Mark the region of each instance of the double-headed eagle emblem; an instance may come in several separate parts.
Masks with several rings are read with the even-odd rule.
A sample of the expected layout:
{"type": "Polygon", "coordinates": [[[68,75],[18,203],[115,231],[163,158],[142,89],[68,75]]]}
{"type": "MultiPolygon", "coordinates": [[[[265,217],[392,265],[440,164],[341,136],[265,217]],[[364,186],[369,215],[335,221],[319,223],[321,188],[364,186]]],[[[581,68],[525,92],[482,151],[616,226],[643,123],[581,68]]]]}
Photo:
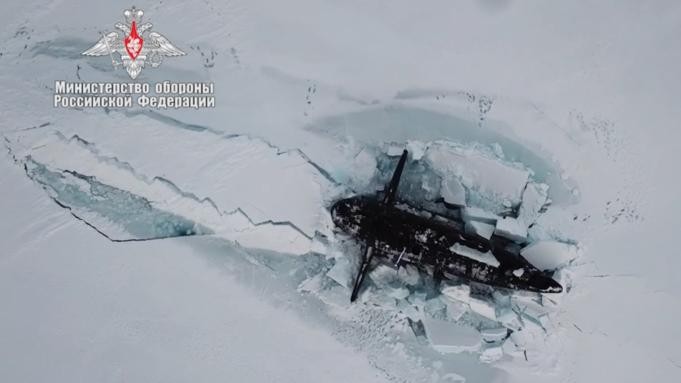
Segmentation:
{"type": "Polygon", "coordinates": [[[173,45],[165,36],[151,30],[152,24],[147,22],[141,24],[144,12],[133,7],[130,9],[126,9],[123,13],[127,24],[119,22],[114,25],[117,30],[102,36],[95,45],[81,54],[89,56],[98,56],[109,55],[115,69],[121,64],[132,79],[136,78],[147,63],[154,69],[162,63],[164,57],[183,56],[184,52],[173,45]],[[114,54],[119,55],[119,61],[115,58],[114,54]]]}

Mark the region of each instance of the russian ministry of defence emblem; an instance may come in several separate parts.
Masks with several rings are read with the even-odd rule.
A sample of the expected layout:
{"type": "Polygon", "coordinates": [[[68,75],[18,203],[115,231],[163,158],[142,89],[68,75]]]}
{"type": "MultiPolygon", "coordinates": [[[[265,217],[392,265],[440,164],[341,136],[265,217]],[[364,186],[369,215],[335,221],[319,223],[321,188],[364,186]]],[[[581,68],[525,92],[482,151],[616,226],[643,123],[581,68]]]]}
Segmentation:
{"type": "Polygon", "coordinates": [[[88,56],[110,56],[114,68],[122,65],[132,79],[136,78],[147,63],[153,68],[159,67],[165,57],[184,56],[184,52],[173,45],[165,36],[151,30],[152,24],[148,22],[142,24],[143,11],[133,7],[123,12],[126,24],[119,22],[114,25],[117,30],[103,35],[96,44],[81,54],[88,56]],[[120,60],[115,60],[117,55],[120,60]]]}

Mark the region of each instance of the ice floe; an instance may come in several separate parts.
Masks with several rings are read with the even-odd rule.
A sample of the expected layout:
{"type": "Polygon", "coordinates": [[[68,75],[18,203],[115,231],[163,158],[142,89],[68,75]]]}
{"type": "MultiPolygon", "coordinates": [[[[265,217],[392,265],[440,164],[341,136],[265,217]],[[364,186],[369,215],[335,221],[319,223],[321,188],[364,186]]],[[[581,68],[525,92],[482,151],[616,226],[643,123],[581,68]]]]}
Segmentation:
{"type": "Polygon", "coordinates": [[[481,345],[481,336],[479,332],[471,327],[462,325],[452,322],[430,318],[425,318],[423,322],[427,336],[433,348],[440,352],[445,353],[473,352],[478,350],[481,345]]]}
{"type": "Polygon", "coordinates": [[[450,248],[451,251],[455,253],[489,265],[497,268],[500,264],[494,255],[489,251],[484,253],[474,249],[461,245],[457,243],[450,248]]]}
{"type": "Polygon", "coordinates": [[[461,284],[457,285],[449,285],[441,289],[441,293],[446,297],[453,300],[468,304],[470,301],[470,286],[466,284],[461,284]]]}
{"type": "Polygon", "coordinates": [[[521,243],[526,241],[527,237],[527,229],[522,222],[517,219],[509,217],[505,217],[497,221],[495,229],[495,234],[509,239],[516,242],[521,243]]]}
{"type": "Polygon", "coordinates": [[[521,255],[529,262],[540,270],[553,270],[566,265],[571,261],[579,257],[579,248],[575,245],[561,242],[545,240],[532,243],[521,250],[521,255]]]}
{"type": "Polygon", "coordinates": [[[328,271],[326,275],[340,285],[347,288],[351,286],[353,276],[352,273],[350,261],[347,257],[341,257],[336,259],[333,267],[328,271]]]}
{"type": "Polygon", "coordinates": [[[479,207],[471,206],[467,206],[462,209],[462,218],[467,222],[475,222],[486,223],[491,225],[495,225],[500,218],[499,216],[493,213],[479,207]]]}
{"type": "Polygon", "coordinates": [[[466,195],[465,190],[460,182],[456,179],[448,179],[446,178],[442,180],[441,187],[441,195],[444,200],[447,204],[458,206],[465,206],[466,202],[466,195]]]}
{"type": "Polygon", "coordinates": [[[443,178],[459,180],[467,189],[474,190],[481,194],[483,198],[499,201],[508,200],[514,205],[520,204],[523,190],[528,181],[529,171],[507,165],[477,150],[447,143],[439,142],[430,145],[426,151],[424,158],[443,178]]]}
{"type": "Polygon", "coordinates": [[[484,349],[480,356],[480,359],[482,362],[489,363],[496,361],[502,358],[503,356],[503,352],[502,347],[498,346],[494,347],[491,347],[484,349]]]}
{"type": "Polygon", "coordinates": [[[500,323],[505,327],[511,330],[518,331],[522,329],[523,325],[518,316],[510,307],[500,309],[499,315],[497,316],[496,320],[500,323]]]}
{"type": "Polygon", "coordinates": [[[521,204],[518,213],[518,219],[526,228],[536,221],[540,214],[541,209],[548,203],[548,185],[529,182],[523,192],[521,204]]]}
{"type": "Polygon", "coordinates": [[[485,239],[489,240],[494,233],[496,226],[487,223],[471,220],[465,223],[465,228],[466,232],[471,234],[475,234],[485,239]]]}
{"type": "Polygon", "coordinates": [[[491,302],[487,300],[471,297],[468,303],[470,308],[472,312],[485,318],[495,321],[497,320],[496,309],[495,305],[491,302]]]}
{"type": "Polygon", "coordinates": [[[485,342],[490,343],[494,343],[503,341],[509,334],[507,327],[497,327],[495,328],[488,328],[480,330],[482,338],[485,342]]]}

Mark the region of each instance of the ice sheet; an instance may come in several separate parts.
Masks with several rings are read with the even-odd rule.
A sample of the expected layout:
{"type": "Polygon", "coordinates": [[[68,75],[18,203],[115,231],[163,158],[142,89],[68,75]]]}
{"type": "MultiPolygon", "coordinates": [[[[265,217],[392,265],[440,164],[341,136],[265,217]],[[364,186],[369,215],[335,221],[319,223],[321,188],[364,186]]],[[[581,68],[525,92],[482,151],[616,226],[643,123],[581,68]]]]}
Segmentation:
{"type": "MultiPolygon", "coordinates": [[[[119,145],[120,152],[105,154],[105,150],[78,136],[67,137],[58,131],[47,135],[42,132],[24,134],[14,142],[16,153],[23,156],[30,156],[36,161],[49,164],[56,169],[75,171],[86,176],[94,176],[102,182],[145,198],[161,209],[175,213],[193,220],[228,238],[248,247],[255,247],[301,254],[309,251],[311,237],[322,222],[322,190],[330,185],[328,180],[296,152],[282,153],[261,141],[243,137],[209,139],[202,133],[188,133],[199,135],[190,139],[166,134],[167,139],[177,145],[192,139],[205,140],[194,144],[203,146],[204,160],[187,163],[176,163],[154,156],[155,161],[146,159],[135,162],[134,157],[143,153],[119,145]],[[201,169],[200,174],[213,174],[214,181],[209,184],[201,184],[198,179],[196,169],[201,169]],[[267,190],[273,188],[290,197],[285,204],[267,190]],[[271,182],[270,186],[252,178],[251,174],[262,174],[271,182]],[[133,161],[124,160],[127,152],[133,161]]],[[[136,145],[143,145],[145,130],[151,137],[158,135],[159,125],[151,123],[137,129],[136,145]]],[[[109,140],[96,136],[108,144],[104,147],[114,147],[115,139],[109,140]]],[[[165,150],[181,150],[167,146],[165,150]]]]}

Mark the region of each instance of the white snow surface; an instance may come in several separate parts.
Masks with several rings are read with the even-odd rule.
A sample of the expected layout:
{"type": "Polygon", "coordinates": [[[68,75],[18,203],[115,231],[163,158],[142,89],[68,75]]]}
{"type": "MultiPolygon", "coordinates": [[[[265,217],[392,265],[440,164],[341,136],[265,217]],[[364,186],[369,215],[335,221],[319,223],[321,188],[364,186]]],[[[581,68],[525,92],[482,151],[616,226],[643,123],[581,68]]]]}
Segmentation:
{"type": "MultiPolygon", "coordinates": [[[[142,71],[139,81],[215,81],[217,106],[209,110],[60,110],[52,107],[54,80],[130,81],[123,70],[113,71],[107,58],[86,58],[80,55],[120,18],[127,3],[41,0],[4,1],[0,27],[0,132],[5,145],[0,164],[0,380],[28,382],[61,381],[204,381],[303,382],[370,381],[627,382],[680,380],[681,262],[676,238],[681,216],[679,165],[681,77],[681,3],[669,0],[650,2],[612,0],[561,2],[487,0],[478,2],[338,1],[137,1],[157,29],[189,54],[142,71]],[[530,299],[495,294],[495,321],[514,331],[501,348],[444,356],[429,352],[391,310],[373,309],[370,293],[357,305],[347,304],[347,290],[320,273],[305,281],[309,292],[333,283],[321,298],[299,292],[249,252],[222,240],[279,252],[280,262],[295,262],[290,274],[304,273],[307,256],[297,257],[312,248],[315,232],[330,234],[325,206],[340,192],[320,169],[341,183],[360,185],[373,175],[376,164],[367,148],[385,142],[406,143],[416,157],[453,166],[446,174],[508,206],[528,201],[521,224],[534,241],[578,241],[584,252],[556,276],[570,292],[530,299]],[[152,206],[208,227],[215,235],[125,243],[111,242],[55,204],[22,170],[28,155],[53,171],[73,170],[147,199],[152,206]],[[541,215],[542,192],[531,198],[523,180],[547,185],[551,203],[541,215]],[[459,149],[433,152],[424,142],[459,149]]],[[[451,334],[478,334],[464,313],[459,322],[444,322],[444,346],[462,346],[451,334]]],[[[471,208],[463,216],[495,225],[499,217],[471,208]]],[[[492,316],[488,300],[473,301],[480,311],[492,316]]],[[[396,310],[416,311],[388,296],[396,310]]],[[[538,255],[536,262],[566,263],[538,255]]],[[[111,228],[119,236],[125,228],[111,228]]]]}
{"type": "Polygon", "coordinates": [[[0,221],[4,242],[0,260],[0,300],[4,306],[0,318],[2,338],[0,372],[3,381],[28,382],[63,381],[106,381],[163,382],[214,381],[236,377],[241,381],[264,382],[317,382],[328,380],[385,381],[367,361],[365,356],[331,336],[327,330],[310,324],[294,312],[268,302],[268,297],[243,285],[245,268],[230,271],[220,266],[223,257],[238,257],[239,250],[223,246],[205,246],[197,241],[169,240],[120,244],[109,242],[56,205],[5,156],[0,164],[0,182],[13,188],[0,188],[0,209],[16,219],[0,221]]]}
{"type": "MultiPolygon", "coordinates": [[[[90,132],[66,128],[49,135],[44,131],[30,131],[7,136],[11,140],[15,139],[14,154],[22,157],[30,155],[33,160],[57,169],[68,170],[95,177],[101,182],[128,191],[152,201],[157,206],[193,219],[230,239],[238,240],[242,245],[301,254],[310,250],[310,239],[322,224],[323,216],[317,207],[323,205],[321,189],[330,187],[329,181],[325,179],[297,152],[280,153],[263,141],[242,136],[224,137],[208,132],[177,130],[171,134],[163,132],[167,127],[144,116],[129,118],[119,115],[107,120],[109,128],[99,123],[101,131],[97,131],[97,145],[91,143],[90,132]],[[175,153],[202,153],[190,162],[175,153]],[[270,223],[290,223],[291,227],[267,225],[258,226],[270,223]],[[261,180],[253,182],[252,174],[263,175],[261,180]],[[119,138],[135,136],[131,143],[119,138]],[[147,152],[146,147],[154,147],[152,156],[147,152]],[[274,231],[280,232],[275,235],[262,235],[274,231]]],[[[73,126],[81,123],[87,131],[88,119],[80,117],[72,122],[73,126]]],[[[94,125],[94,116],[88,116],[94,125]]]]}

